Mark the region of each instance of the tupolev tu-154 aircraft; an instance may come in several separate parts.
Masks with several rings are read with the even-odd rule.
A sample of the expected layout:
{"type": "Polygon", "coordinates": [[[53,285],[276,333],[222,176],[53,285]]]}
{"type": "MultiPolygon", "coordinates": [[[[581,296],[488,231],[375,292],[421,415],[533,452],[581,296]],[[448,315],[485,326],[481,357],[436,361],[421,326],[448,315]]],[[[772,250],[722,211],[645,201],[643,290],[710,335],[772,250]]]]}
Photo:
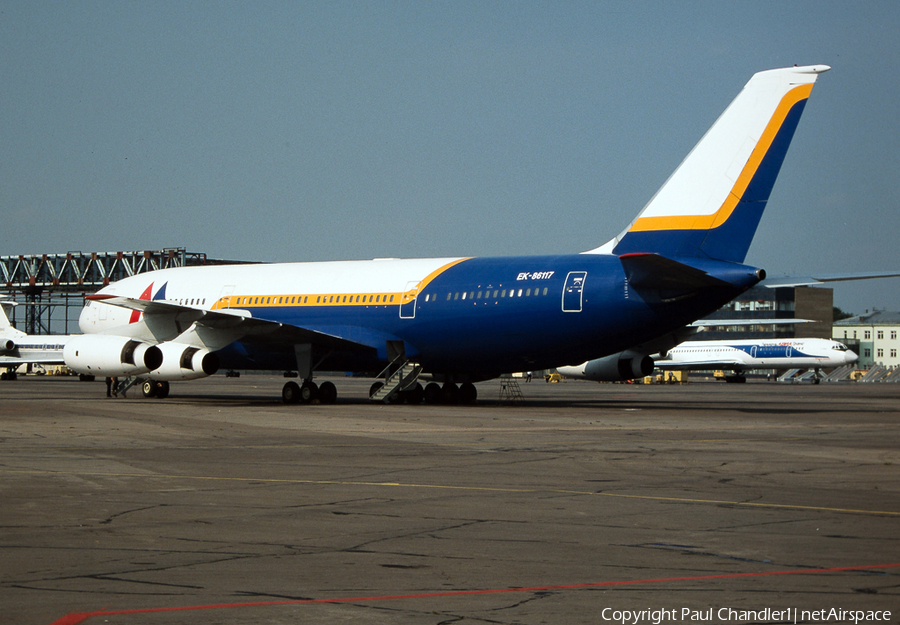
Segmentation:
{"type": "MultiPolygon", "coordinates": [[[[812,338],[792,339],[751,339],[686,341],[662,353],[647,357],[653,362],[649,372],[655,367],[665,371],[678,370],[707,370],[718,369],[734,371],[735,375],[726,378],[727,381],[744,382],[743,372],[756,369],[778,369],[801,368],[814,369],[818,375],[819,370],[853,364],[859,357],[842,343],[830,339],[812,338]]],[[[602,375],[602,360],[594,360],[575,366],[558,367],[558,372],[568,378],[602,381],[612,381],[602,375]]]]}
{"type": "Polygon", "coordinates": [[[24,364],[64,364],[63,349],[70,336],[66,335],[29,335],[13,327],[9,320],[7,309],[17,304],[7,300],[0,300],[0,368],[8,370],[0,373],[0,380],[16,380],[16,368],[24,364]]]}
{"type": "Polygon", "coordinates": [[[509,372],[552,368],[608,356],[616,369],[631,376],[636,366],[626,351],[633,346],[653,342],[674,345],[680,329],[714,311],[766,277],[763,269],[742,264],[817,76],[830,68],[819,65],[760,71],[749,82],[629,226],[605,245],[579,254],[511,257],[410,259],[172,268],[127,277],[88,297],[78,323],[84,335],[70,339],[64,350],[65,363],[76,372],[109,376],[143,376],[161,383],[207,376],[221,368],[297,371],[303,383],[286,382],[282,394],[284,402],[334,401],[337,391],[331,381],[315,384],[316,371],[343,371],[378,376],[369,398],[386,401],[397,394],[407,400],[475,402],[475,383],[509,372]],[[417,378],[423,370],[436,380],[423,389],[417,378]]]}

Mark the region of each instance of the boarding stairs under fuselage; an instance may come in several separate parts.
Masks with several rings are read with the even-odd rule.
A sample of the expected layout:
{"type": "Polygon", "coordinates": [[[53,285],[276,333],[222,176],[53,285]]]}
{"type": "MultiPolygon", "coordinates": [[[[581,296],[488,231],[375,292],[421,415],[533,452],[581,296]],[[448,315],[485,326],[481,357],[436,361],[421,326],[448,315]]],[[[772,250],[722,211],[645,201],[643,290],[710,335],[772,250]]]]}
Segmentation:
{"type": "Polygon", "coordinates": [[[415,386],[422,369],[421,365],[400,357],[391,362],[388,366],[378,377],[385,376],[381,386],[374,385],[369,397],[370,401],[387,403],[391,401],[397,393],[406,390],[415,386]]]}

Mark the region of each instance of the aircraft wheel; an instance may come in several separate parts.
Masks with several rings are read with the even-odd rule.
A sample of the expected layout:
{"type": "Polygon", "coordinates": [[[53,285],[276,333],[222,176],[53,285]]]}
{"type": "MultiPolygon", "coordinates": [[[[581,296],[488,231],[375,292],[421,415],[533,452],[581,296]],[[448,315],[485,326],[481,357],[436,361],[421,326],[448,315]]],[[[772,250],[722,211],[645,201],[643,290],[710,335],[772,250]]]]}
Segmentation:
{"type": "Polygon", "coordinates": [[[165,399],[169,394],[170,386],[168,381],[156,381],[156,392],[155,396],[160,399],[165,399]]]}
{"type": "Polygon", "coordinates": [[[424,389],[424,400],[426,404],[439,404],[441,401],[441,389],[440,385],[434,382],[430,382],[424,389]]]}
{"type": "Polygon", "coordinates": [[[420,383],[416,383],[416,385],[406,391],[406,400],[408,404],[417,405],[422,404],[425,396],[425,390],[420,383]]]}
{"type": "Polygon", "coordinates": [[[151,398],[156,396],[157,390],[156,382],[153,380],[146,380],[141,384],[141,389],[142,393],[145,398],[151,398]]]}
{"type": "Polygon", "coordinates": [[[326,404],[331,404],[335,403],[337,396],[337,390],[334,384],[327,380],[320,385],[318,391],[321,403],[326,404]]]}
{"type": "Polygon", "coordinates": [[[455,383],[449,382],[444,384],[441,390],[441,397],[442,403],[449,405],[455,405],[459,403],[460,395],[459,387],[455,383]]]}
{"type": "Polygon", "coordinates": [[[383,387],[383,383],[381,382],[374,382],[370,387],[369,392],[369,396],[370,398],[379,390],[383,387]]]}
{"type": "Polygon", "coordinates": [[[305,381],[300,388],[300,402],[308,404],[319,398],[319,390],[317,385],[311,381],[305,381]]]}
{"type": "Polygon", "coordinates": [[[462,384],[459,391],[459,403],[465,405],[472,405],[476,403],[477,399],[477,390],[473,383],[465,382],[467,383],[462,384]]]}
{"type": "Polygon", "coordinates": [[[300,387],[295,381],[289,381],[283,386],[282,393],[282,399],[284,404],[295,404],[300,401],[301,391],[300,387]]]}
{"type": "Polygon", "coordinates": [[[5,381],[8,379],[8,375],[6,372],[2,372],[1,374],[0,372],[0,381],[5,381]]]}

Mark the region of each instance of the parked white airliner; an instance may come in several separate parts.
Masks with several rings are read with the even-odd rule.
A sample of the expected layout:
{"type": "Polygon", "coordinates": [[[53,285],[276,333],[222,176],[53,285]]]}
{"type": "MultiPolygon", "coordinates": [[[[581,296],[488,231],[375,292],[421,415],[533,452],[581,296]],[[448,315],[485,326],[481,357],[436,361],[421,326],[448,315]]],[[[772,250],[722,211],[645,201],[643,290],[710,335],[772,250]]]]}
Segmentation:
{"type": "MultiPolygon", "coordinates": [[[[803,338],[799,339],[758,339],[687,341],[661,354],[650,356],[656,368],[667,370],[710,370],[719,369],[740,372],[757,369],[782,369],[805,368],[820,370],[854,364],[859,356],[842,343],[829,339],[803,338]]],[[[559,373],[569,378],[602,381],[610,381],[599,359],[576,366],[558,367],[559,373]]]]}
{"type": "Polygon", "coordinates": [[[13,327],[9,320],[6,309],[16,304],[9,301],[0,301],[0,367],[9,370],[0,374],[4,380],[16,378],[15,369],[24,364],[65,364],[63,350],[71,335],[29,335],[13,327]]]}
{"type": "Polygon", "coordinates": [[[653,341],[663,350],[680,342],[675,335],[686,325],[709,314],[766,277],[763,269],[742,264],[817,76],[830,68],[817,65],[770,70],[755,75],[625,231],[601,247],[579,254],[514,257],[412,259],[172,268],[136,275],[110,285],[91,296],[79,320],[84,335],[68,342],[64,354],[67,365],[79,373],[113,376],[146,376],[165,381],[205,377],[222,368],[298,371],[303,386],[289,380],[281,391],[284,402],[334,401],[337,389],[329,380],[319,385],[312,379],[317,371],[348,371],[380,378],[369,395],[375,401],[398,396],[409,401],[476,401],[474,382],[516,371],[546,369],[606,356],[617,360],[617,367],[631,375],[638,366],[626,349],[653,341]],[[444,382],[443,389],[434,382],[423,389],[417,380],[423,369],[444,382]]]}

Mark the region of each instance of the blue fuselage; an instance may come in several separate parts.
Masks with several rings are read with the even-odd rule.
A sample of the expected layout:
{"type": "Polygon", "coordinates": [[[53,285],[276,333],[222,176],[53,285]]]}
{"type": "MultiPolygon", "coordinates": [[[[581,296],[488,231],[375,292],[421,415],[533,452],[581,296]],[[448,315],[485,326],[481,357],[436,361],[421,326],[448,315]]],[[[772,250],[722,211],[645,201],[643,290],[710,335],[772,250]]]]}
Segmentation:
{"type": "MultiPolygon", "coordinates": [[[[420,289],[413,301],[403,303],[378,301],[361,305],[335,285],[337,294],[313,305],[253,307],[253,317],[305,328],[370,346],[371,352],[322,350],[317,369],[377,372],[389,360],[388,342],[401,343],[406,356],[421,363],[427,372],[484,380],[505,372],[551,368],[612,354],[673,331],[717,309],[760,280],[756,269],[742,265],[693,259],[690,264],[723,281],[720,286],[697,289],[655,289],[630,285],[618,256],[581,254],[575,255],[480,258],[467,259],[441,272],[420,289]]],[[[237,342],[219,353],[224,368],[294,368],[295,355],[290,344],[237,342]]]]}

